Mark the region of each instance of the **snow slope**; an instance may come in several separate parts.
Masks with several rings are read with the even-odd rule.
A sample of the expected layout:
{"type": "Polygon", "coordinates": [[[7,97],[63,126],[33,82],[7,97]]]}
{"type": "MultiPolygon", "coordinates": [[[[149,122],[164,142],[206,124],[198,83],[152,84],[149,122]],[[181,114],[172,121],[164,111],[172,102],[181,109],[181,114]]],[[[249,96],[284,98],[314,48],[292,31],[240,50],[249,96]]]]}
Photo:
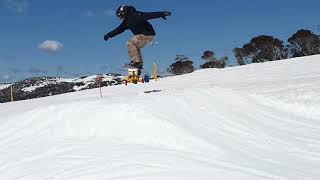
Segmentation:
{"type": "Polygon", "coordinates": [[[103,100],[99,95],[99,90],[95,89],[39,99],[4,104],[0,104],[0,180],[9,180],[119,180],[190,180],[196,179],[211,180],[242,180],[314,180],[320,178],[320,56],[307,57],[219,70],[208,69],[185,75],[162,79],[158,82],[127,86],[111,86],[103,89],[103,100]]]}

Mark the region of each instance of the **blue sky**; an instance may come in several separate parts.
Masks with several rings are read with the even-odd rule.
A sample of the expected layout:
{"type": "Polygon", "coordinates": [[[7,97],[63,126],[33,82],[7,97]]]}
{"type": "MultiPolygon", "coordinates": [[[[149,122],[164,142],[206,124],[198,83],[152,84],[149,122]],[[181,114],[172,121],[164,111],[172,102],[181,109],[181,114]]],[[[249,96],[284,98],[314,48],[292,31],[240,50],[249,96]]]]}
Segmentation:
{"type": "MultiPolygon", "coordinates": [[[[151,21],[157,32],[157,46],[149,46],[143,50],[145,66],[145,71],[150,71],[152,63],[156,62],[163,72],[174,60],[175,54],[183,54],[192,59],[197,66],[202,63],[201,53],[206,50],[212,50],[216,52],[218,57],[227,56],[233,61],[232,49],[242,45],[250,40],[253,36],[264,34],[280,37],[284,40],[299,29],[320,24],[320,1],[314,0],[209,0],[186,1],[170,0],[153,1],[147,0],[59,0],[53,1],[45,0],[0,0],[0,83],[14,81],[36,76],[74,76],[113,72],[124,72],[121,65],[129,61],[126,46],[126,42],[132,35],[129,30],[107,42],[103,41],[103,35],[118,26],[121,21],[113,14],[118,6],[124,4],[134,5],[140,11],[152,11],[169,10],[174,14],[166,21],[160,19],[151,21]],[[60,42],[56,44],[51,42],[60,42]]],[[[317,27],[312,27],[313,32],[319,33],[317,27]]]]}

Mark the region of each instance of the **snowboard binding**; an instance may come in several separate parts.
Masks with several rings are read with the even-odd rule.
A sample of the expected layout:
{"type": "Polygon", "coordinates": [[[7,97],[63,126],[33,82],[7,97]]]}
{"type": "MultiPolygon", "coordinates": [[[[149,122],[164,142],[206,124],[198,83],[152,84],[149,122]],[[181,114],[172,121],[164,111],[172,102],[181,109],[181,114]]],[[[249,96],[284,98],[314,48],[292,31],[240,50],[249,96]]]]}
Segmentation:
{"type": "Polygon", "coordinates": [[[144,80],[144,79],[140,77],[141,73],[141,69],[136,68],[132,67],[131,68],[127,68],[128,70],[128,74],[125,78],[125,84],[130,83],[137,84],[138,82],[142,82],[143,84],[144,80]]]}

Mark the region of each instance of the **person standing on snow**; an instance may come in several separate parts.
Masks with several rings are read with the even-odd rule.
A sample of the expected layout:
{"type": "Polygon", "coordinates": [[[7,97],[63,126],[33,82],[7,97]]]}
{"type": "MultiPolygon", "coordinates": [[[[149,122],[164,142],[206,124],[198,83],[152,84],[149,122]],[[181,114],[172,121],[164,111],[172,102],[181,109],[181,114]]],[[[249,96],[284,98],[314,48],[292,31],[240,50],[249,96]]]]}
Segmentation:
{"type": "Polygon", "coordinates": [[[108,33],[104,37],[105,41],[122,33],[126,30],[130,29],[134,36],[132,39],[127,42],[128,49],[129,55],[131,62],[125,65],[127,67],[135,67],[141,69],[143,68],[143,61],[141,52],[141,48],[145,47],[148,44],[152,42],[156,34],[152,25],[147,21],[152,19],[161,18],[167,21],[166,17],[171,15],[171,12],[167,11],[159,12],[142,12],[138,11],[132,6],[121,5],[117,10],[116,14],[119,18],[123,20],[119,27],[108,33]]]}

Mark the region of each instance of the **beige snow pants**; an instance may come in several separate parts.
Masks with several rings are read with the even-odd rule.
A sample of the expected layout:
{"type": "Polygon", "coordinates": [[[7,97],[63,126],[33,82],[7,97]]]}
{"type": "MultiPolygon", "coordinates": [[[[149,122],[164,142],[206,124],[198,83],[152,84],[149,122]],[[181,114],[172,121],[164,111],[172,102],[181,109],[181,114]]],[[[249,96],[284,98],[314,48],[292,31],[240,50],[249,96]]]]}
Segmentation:
{"type": "Polygon", "coordinates": [[[145,46],[153,41],[154,37],[155,36],[149,36],[141,34],[137,34],[139,35],[136,35],[131,39],[127,42],[128,50],[129,55],[131,62],[139,63],[143,64],[143,61],[141,52],[141,48],[145,47],[145,46]]]}

